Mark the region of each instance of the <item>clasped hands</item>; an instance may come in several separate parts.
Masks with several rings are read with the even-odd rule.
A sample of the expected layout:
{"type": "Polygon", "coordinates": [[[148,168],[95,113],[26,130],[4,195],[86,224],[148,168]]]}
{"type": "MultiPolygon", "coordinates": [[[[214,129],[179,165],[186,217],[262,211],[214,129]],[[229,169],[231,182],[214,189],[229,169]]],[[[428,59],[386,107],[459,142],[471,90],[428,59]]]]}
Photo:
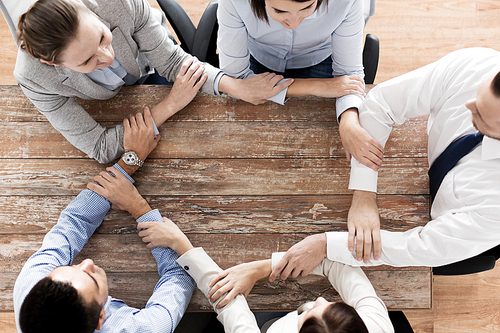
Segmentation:
{"type": "MultiPolygon", "coordinates": [[[[223,307],[240,293],[247,297],[257,281],[268,276],[271,283],[279,277],[284,280],[289,277],[307,276],[326,256],[326,234],[312,235],[290,248],[276,267],[272,269],[270,260],[257,261],[238,265],[221,272],[211,280],[208,297],[219,308],[223,307]]],[[[369,261],[373,247],[375,261],[380,258],[381,246],[379,217],[375,199],[376,193],[355,191],[348,219],[348,246],[350,251],[356,250],[357,260],[369,261]]],[[[88,188],[108,199],[115,208],[126,210],[137,219],[151,210],[148,203],[144,200],[132,183],[114,167],[109,167],[94,178],[94,183],[89,183],[88,188]]],[[[351,154],[364,164],[378,171],[383,159],[383,148],[359,124],[356,110],[347,110],[342,116],[339,129],[346,153],[346,158],[350,159],[351,154]]],[[[188,238],[171,220],[164,218],[164,222],[143,222],[138,224],[139,235],[148,248],[161,247],[169,247],[181,255],[193,248],[188,238]]],[[[148,108],[144,108],[144,114],[139,113],[132,117],[124,119],[124,147],[126,151],[134,150],[143,161],[157,145],[161,135],[155,138],[151,113],[148,108]]],[[[192,86],[192,82],[186,83],[183,77],[190,76],[192,80],[201,76],[203,68],[187,63],[181,70],[177,81],[179,90],[187,85],[193,88],[189,95],[189,102],[205,80],[205,76],[192,86]]],[[[265,78],[274,84],[278,77],[273,76],[265,78]]],[[[262,80],[262,76],[254,79],[262,80]]],[[[183,107],[188,103],[180,103],[183,107]]]]}

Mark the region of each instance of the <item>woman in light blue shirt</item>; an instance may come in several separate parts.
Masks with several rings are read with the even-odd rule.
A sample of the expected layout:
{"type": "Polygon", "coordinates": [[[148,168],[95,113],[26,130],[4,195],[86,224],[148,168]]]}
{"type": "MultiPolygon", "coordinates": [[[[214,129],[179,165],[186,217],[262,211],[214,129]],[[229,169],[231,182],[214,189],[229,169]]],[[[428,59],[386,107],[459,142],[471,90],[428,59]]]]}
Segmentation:
{"type": "Polygon", "coordinates": [[[280,73],[287,78],[292,78],[294,83],[271,99],[282,104],[286,97],[309,95],[332,98],[336,97],[337,118],[340,124],[339,128],[348,159],[351,154],[363,163],[377,171],[382,161],[383,155],[382,147],[365,131],[359,126],[357,110],[363,99],[364,91],[362,56],[364,19],[363,15],[364,9],[362,0],[219,0],[217,17],[219,25],[218,46],[221,71],[235,78],[246,78],[259,73],[268,72],[280,73]]]}

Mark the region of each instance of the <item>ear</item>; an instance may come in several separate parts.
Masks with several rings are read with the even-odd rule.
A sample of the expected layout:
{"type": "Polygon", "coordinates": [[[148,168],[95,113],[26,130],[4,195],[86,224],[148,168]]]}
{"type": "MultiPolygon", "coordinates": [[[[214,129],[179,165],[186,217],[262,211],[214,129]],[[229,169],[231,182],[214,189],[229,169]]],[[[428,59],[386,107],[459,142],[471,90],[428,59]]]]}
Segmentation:
{"type": "Polygon", "coordinates": [[[56,64],[42,59],[38,59],[40,60],[40,62],[50,65],[55,66],[59,66],[56,64]]]}
{"type": "Polygon", "coordinates": [[[96,330],[100,330],[102,327],[102,325],[104,321],[106,316],[105,311],[103,308],[100,313],[98,324],[96,328],[96,330]]]}

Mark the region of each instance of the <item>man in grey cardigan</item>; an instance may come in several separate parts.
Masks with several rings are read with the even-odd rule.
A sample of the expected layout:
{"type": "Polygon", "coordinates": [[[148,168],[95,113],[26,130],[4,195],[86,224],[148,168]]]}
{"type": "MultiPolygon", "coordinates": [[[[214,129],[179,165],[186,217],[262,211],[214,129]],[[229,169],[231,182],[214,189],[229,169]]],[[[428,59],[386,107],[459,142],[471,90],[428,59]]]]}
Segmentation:
{"type": "Polygon", "coordinates": [[[20,45],[14,75],[25,94],[35,106],[67,140],[90,157],[102,163],[109,162],[123,155],[123,125],[108,129],[101,126],[76,102],[75,97],[83,99],[110,99],[118,93],[122,85],[142,83],[148,75],[158,75],[175,82],[171,91],[163,101],[152,109],[153,120],[158,127],[171,116],[186,106],[194,97],[199,90],[211,94],[227,93],[233,96],[254,104],[262,103],[289,85],[290,81],[277,84],[283,78],[278,75],[267,73],[244,80],[235,79],[223,74],[220,70],[199,61],[185,52],[169,38],[165,27],[153,16],[153,12],[147,0],[38,0],[20,19],[18,30],[20,45]]]}

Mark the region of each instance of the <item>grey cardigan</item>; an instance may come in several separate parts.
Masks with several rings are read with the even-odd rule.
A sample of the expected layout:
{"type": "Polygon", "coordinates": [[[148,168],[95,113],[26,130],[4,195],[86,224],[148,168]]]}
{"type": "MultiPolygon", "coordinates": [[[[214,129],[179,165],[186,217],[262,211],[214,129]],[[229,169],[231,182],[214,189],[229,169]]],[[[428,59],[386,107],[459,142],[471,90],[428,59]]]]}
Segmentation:
{"type": "MultiPolygon", "coordinates": [[[[74,97],[88,100],[93,99],[105,100],[115,96],[121,88],[111,91],[95,83],[84,74],[70,70],[61,66],[52,66],[44,64],[32,57],[23,50],[19,50],[15,67],[14,76],[24,92],[34,105],[67,140],[90,157],[102,163],[107,163],[119,157],[123,152],[123,124],[107,129],[98,124],[76,101],[74,97]]],[[[102,22],[108,26],[112,33],[112,45],[116,56],[127,72],[137,78],[141,78],[141,73],[147,73],[148,60],[149,65],[170,81],[174,81],[183,62],[192,56],[186,53],[168,37],[167,31],[153,15],[151,8],[146,0],[81,0],[85,5],[100,18],[102,22]],[[139,57],[139,51],[143,56],[139,57]]],[[[204,68],[209,77],[200,90],[214,95],[214,81],[220,70],[206,64],[204,68]]]]}

